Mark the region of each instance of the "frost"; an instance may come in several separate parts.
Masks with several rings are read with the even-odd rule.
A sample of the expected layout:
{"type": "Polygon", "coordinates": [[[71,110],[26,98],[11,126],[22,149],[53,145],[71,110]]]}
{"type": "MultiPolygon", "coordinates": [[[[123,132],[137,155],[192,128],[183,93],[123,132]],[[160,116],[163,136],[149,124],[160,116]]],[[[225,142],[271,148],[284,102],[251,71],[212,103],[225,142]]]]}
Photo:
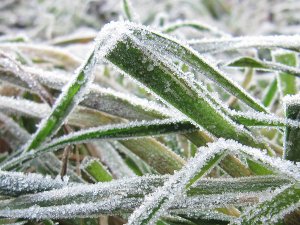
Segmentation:
{"type": "Polygon", "coordinates": [[[44,176],[37,174],[30,173],[26,175],[22,173],[16,172],[10,172],[0,171],[0,194],[10,195],[11,196],[15,196],[28,193],[32,193],[49,190],[54,189],[58,189],[63,187],[67,185],[67,181],[62,181],[59,179],[53,179],[49,176],[44,176]]]}
{"type": "Polygon", "coordinates": [[[196,40],[192,40],[188,42],[194,48],[201,53],[211,53],[225,51],[230,50],[234,50],[246,48],[282,48],[294,50],[294,49],[299,50],[300,46],[299,35],[293,35],[289,36],[281,35],[275,36],[254,36],[236,37],[226,38],[228,37],[222,38],[215,38],[196,40]]]}

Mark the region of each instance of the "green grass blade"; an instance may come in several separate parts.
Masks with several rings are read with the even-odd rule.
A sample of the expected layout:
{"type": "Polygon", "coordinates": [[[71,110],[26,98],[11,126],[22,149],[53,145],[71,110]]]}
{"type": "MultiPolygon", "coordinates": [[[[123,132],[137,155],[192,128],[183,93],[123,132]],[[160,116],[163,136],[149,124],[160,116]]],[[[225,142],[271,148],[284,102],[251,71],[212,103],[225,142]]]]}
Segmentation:
{"type": "Polygon", "coordinates": [[[262,102],[266,107],[270,106],[276,96],[277,90],[277,78],[276,78],[274,79],[273,79],[269,86],[268,85],[267,90],[265,94],[264,95],[262,102]]]}
{"type": "Polygon", "coordinates": [[[111,174],[107,169],[99,160],[100,159],[92,158],[85,158],[83,162],[81,164],[81,169],[86,173],[94,180],[97,182],[108,182],[112,180],[113,178],[111,174]]]}
{"type": "MultiPolygon", "coordinates": [[[[278,80],[279,90],[281,94],[281,96],[292,95],[297,93],[296,80],[294,76],[292,76],[296,74],[292,73],[293,71],[288,70],[286,71],[282,71],[282,73],[279,73],[277,78],[278,80]]],[[[293,68],[297,67],[297,55],[293,53],[274,53],[273,56],[275,61],[286,65],[293,68]]],[[[299,71],[297,76],[300,76],[300,69],[299,71]]],[[[293,69],[296,70],[298,69],[293,69]]]]}
{"type": "MultiPolygon", "coordinates": [[[[112,48],[105,54],[105,58],[121,69],[123,73],[126,73],[144,85],[166,102],[176,108],[187,116],[191,122],[199,125],[215,135],[221,137],[235,138],[241,142],[249,145],[264,146],[256,142],[251,134],[247,131],[239,128],[232,120],[212,106],[204,96],[209,96],[210,94],[207,92],[202,93],[197,90],[192,82],[187,79],[184,74],[179,71],[171,62],[167,62],[165,58],[161,58],[162,56],[158,55],[154,47],[146,41],[151,40],[147,35],[153,34],[141,28],[133,26],[133,32],[130,25],[128,29],[112,48]],[[142,36],[141,40],[137,40],[135,36],[130,32],[137,33],[142,36]],[[143,36],[143,32],[148,34],[143,36]]],[[[119,26],[126,26],[126,24],[113,24],[105,28],[112,32],[119,26]]],[[[205,71],[214,71],[209,65],[204,63],[205,71]]],[[[109,39],[109,35],[105,37],[109,39]]],[[[180,45],[177,46],[181,49],[180,45]]],[[[212,99],[211,95],[209,99],[212,99]]]]}
{"type": "Polygon", "coordinates": [[[24,152],[30,151],[36,148],[41,145],[44,141],[55,133],[60,127],[64,122],[65,119],[73,108],[77,105],[83,95],[87,85],[91,82],[93,77],[91,74],[91,70],[96,63],[94,50],[83,64],[76,74],[74,75],[74,79],[70,81],[64,89],[64,90],[56,101],[53,107],[51,112],[45,119],[41,121],[39,127],[31,139],[25,145],[23,149],[24,152]]]}
{"type": "MultiPolygon", "coordinates": [[[[151,135],[157,135],[175,132],[179,130],[189,132],[191,128],[191,124],[187,122],[182,122],[179,124],[170,119],[166,119],[161,121],[157,120],[149,122],[132,122],[127,124],[115,125],[110,125],[104,126],[97,128],[91,128],[84,131],[75,132],[65,136],[55,139],[48,143],[38,148],[32,153],[25,153],[18,157],[4,163],[1,166],[2,169],[6,169],[11,168],[16,165],[23,162],[27,161],[32,158],[36,157],[41,154],[45,152],[54,151],[58,149],[62,148],[71,144],[88,142],[93,140],[106,139],[125,139],[132,138],[143,137],[151,135]]],[[[161,155],[165,153],[157,151],[158,154],[161,155]]],[[[178,157],[174,152],[173,156],[178,159],[178,157]]]]}
{"type": "Polygon", "coordinates": [[[147,196],[146,197],[144,203],[133,212],[130,216],[128,220],[128,225],[142,225],[151,224],[158,220],[162,214],[175,199],[179,195],[188,187],[189,187],[198,179],[209,171],[224,157],[225,153],[221,151],[216,152],[216,151],[208,149],[202,149],[201,153],[198,152],[196,156],[190,160],[188,162],[181,170],[173,175],[169,180],[165,182],[163,186],[153,193],[147,196]]]}
{"type": "Polygon", "coordinates": [[[282,54],[275,54],[273,58],[277,58],[276,63],[274,62],[263,61],[258,59],[249,57],[245,57],[239,58],[227,64],[226,65],[226,66],[235,67],[245,67],[263,70],[277,71],[284,72],[281,76],[282,77],[287,79],[287,77],[290,79],[295,79],[294,76],[300,77],[300,71],[296,66],[296,61],[295,54],[293,53],[286,53],[282,54]],[[284,60],[288,60],[289,61],[284,61],[284,60]],[[288,63],[285,62],[290,62],[288,63]]]}
{"type": "MultiPolygon", "coordinates": [[[[300,162],[300,128],[286,127],[284,141],[284,158],[291,161],[296,162],[300,162]]],[[[287,96],[285,99],[285,111],[286,117],[287,119],[300,120],[300,109],[299,98],[298,94],[293,96],[287,96]]]]}
{"type": "Polygon", "coordinates": [[[146,47],[142,45],[148,45],[153,47],[158,53],[157,57],[161,55],[166,58],[171,58],[173,62],[178,61],[184,63],[199,73],[204,75],[211,80],[221,87],[241,100],[250,106],[259,111],[266,112],[266,109],[257,101],[238,85],[228,77],[221,71],[211,64],[204,58],[191,48],[179,42],[179,41],[150,30],[143,27],[135,26],[129,27],[132,31],[131,35],[135,37],[142,42],[138,43],[140,44],[144,47],[146,47]]]}
{"type": "Polygon", "coordinates": [[[207,24],[201,23],[198,21],[179,21],[181,22],[176,22],[172,24],[166,25],[168,26],[163,27],[163,32],[166,33],[171,33],[177,30],[178,29],[186,27],[189,27],[199,31],[207,31],[220,36],[225,36],[229,35],[219,30],[218,29],[207,24]]]}

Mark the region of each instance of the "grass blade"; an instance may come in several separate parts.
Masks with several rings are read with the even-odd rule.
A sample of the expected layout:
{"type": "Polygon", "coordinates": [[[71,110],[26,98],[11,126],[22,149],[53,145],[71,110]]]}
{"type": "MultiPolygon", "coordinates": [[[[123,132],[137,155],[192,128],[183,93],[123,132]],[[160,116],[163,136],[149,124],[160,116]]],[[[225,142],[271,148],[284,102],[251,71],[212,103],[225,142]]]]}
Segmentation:
{"type": "Polygon", "coordinates": [[[83,95],[85,90],[86,86],[92,81],[91,70],[96,62],[95,57],[95,52],[93,51],[89,56],[86,61],[74,76],[74,79],[70,81],[56,101],[54,105],[50,114],[43,120],[41,122],[38,129],[31,139],[24,145],[23,151],[26,152],[36,148],[43,142],[57,131],[63,123],[65,119],[68,115],[78,103],[83,95]]]}
{"type": "MultiPolygon", "coordinates": [[[[298,128],[286,127],[285,133],[284,148],[284,158],[291,161],[296,162],[300,162],[300,141],[299,143],[300,137],[300,129],[298,128]]],[[[284,100],[285,100],[285,108],[286,118],[289,119],[299,120],[300,118],[300,109],[299,98],[298,94],[293,96],[286,96],[284,100]]]]}
{"type": "MultiPolygon", "coordinates": [[[[135,26],[132,29],[129,25],[129,28],[117,42],[105,55],[108,60],[121,69],[123,74],[125,72],[144,85],[166,102],[179,110],[186,115],[191,122],[205,128],[210,132],[219,137],[233,137],[246,144],[252,145],[263,146],[255,142],[251,134],[244,130],[239,129],[237,125],[228,117],[213,107],[211,103],[206,100],[203,96],[209,96],[208,92],[201,93],[197,90],[192,82],[188,81],[184,75],[174,67],[171,62],[167,63],[165,57],[163,61],[160,56],[153,52],[153,47],[147,41],[151,39],[146,36],[141,36],[145,39],[138,40],[133,36],[131,32],[142,35],[142,31],[151,34],[151,32],[135,26]],[[190,106],[187,109],[186,105],[190,106]]],[[[112,33],[120,26],[126,26],[126,24],[113,24],[105,28],[112,33]]],[[[206,63],[207,71],[212,71],[206,63]]],[[[105,37],[109,39],[109,35],[105,37]]]]}
{"type": "MultiPolygon", "coordinates": [[[[281,94],[282,98],[283,97],[287,95],[292,95],[297,93],[296,80],[294,76],[292,76],[297,74],[293,73],[295,71],[287,70],[285,71],[280,71],[283,73],[279,73],[277,78],[278,80],[279,90],[281,94]]],[[[297,70],[297,55],[293,53],[274,53],[273,56],[275,61],[286,65],[289,67],[293,68],[293,70],[297,70]]],[[[299,72],[297,76],[299,77],[300,75],[300,69],[299,72]]]]}
{"type": "Polygon", "coordinates": [[[284,35],[279,35],[277,36],[250,36],[252,37],[244,36],[246,37],[214,38],[197,40],[193,40],[188,42],[191,46],[201,53],[213,53],[232,50],[236,50],[248,48],[281,48],[299,52],[300,50],[300,46],[299,35],[290,35],[292,36],[284,35]]]}

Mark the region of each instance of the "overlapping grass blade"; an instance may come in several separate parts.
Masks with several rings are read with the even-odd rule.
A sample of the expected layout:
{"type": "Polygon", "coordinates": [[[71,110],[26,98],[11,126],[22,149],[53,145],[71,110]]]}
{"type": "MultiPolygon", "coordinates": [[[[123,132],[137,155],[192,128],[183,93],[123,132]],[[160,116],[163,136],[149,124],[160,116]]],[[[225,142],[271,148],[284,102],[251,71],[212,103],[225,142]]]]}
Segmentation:
{"type": "Polygon", "coordinates": [[[283,190],[279,190],[275,196],[270,199],[265,201],[249,211],[248,211],[241,215],[241,219],[240,217],[235,224],[242,224],[249,225],[262,223],[267,224],[275,224],[282,218],[287,214],[297,209],[300,205],[300,189],[298,183],[287,188],[283,188],[283,190]]]}

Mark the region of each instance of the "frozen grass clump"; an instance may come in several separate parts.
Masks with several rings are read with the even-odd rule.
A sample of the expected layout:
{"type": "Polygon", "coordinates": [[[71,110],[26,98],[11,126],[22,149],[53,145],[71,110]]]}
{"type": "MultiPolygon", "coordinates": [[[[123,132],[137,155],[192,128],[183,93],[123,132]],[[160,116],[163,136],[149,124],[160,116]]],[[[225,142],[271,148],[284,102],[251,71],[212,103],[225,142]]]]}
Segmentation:
{"type": "Polygon", "coordinates": [[[43,1],[31,0],[27,3],[19,1],[4,1],[0,3],[1,18],[6,17],[1,27],[0,53],[0,224],[32,224],[145,225],[250,224],[277,224],[300,225],[300,107],[299,84],[300,71],[298,61],[300,48],[299,33],[298,1],[282,2],[259,1],[253,10],[252,1],[148,1],[152,4],[141,1],[87,1],[77,0],[70,4],[65,1],[43,1]]]}

